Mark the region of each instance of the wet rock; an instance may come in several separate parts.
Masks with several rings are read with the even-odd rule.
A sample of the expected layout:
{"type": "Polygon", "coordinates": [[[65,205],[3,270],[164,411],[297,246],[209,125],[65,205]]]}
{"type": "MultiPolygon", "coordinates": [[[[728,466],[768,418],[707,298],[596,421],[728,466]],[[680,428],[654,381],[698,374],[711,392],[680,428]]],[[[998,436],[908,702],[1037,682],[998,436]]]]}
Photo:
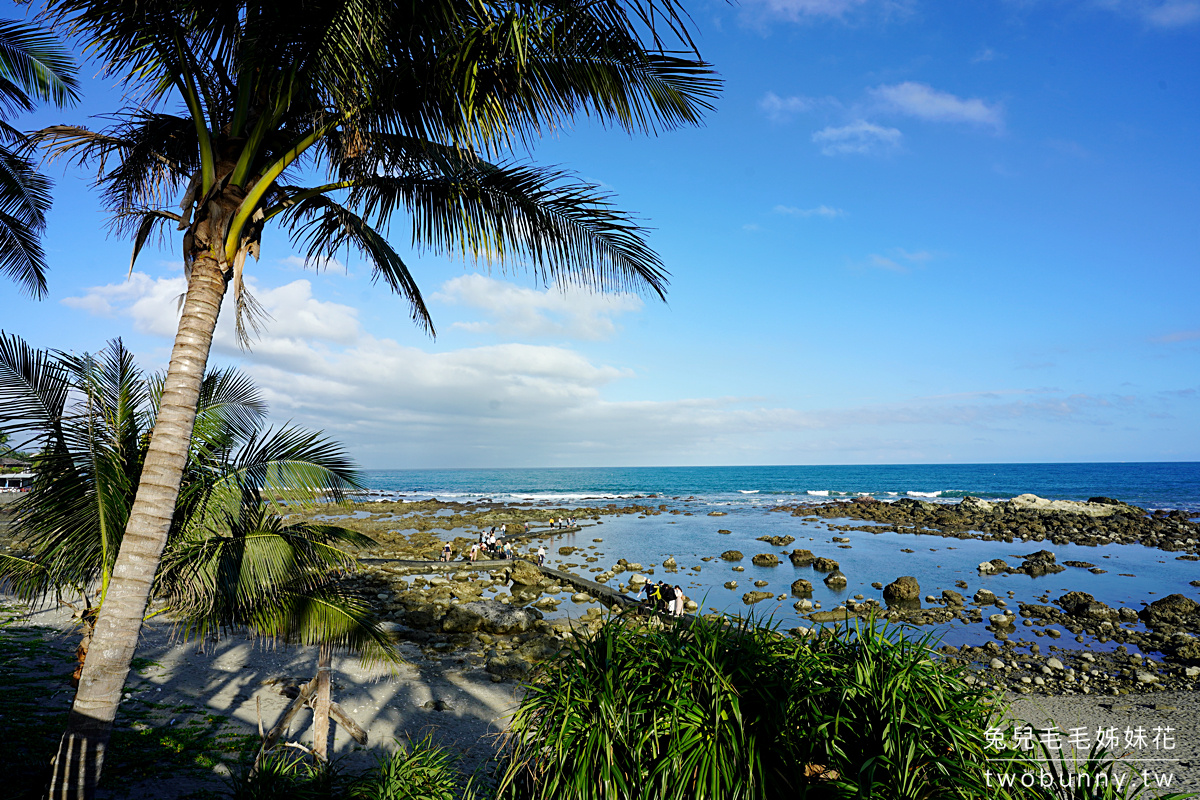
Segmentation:
{"type": "Polygon", "coordinates": [[[538,586],[544,577],[536,565],[522,559],[515,559],[510,569],[509,579],[515,584],[519,584],[527,586],[538,586]]]}
{"type": "Polygon", "coordinates": [[[887,600],[915,600],[920,598],[920,588],[917,579],[912,576],[901,576],[891,583],[887,584],[883,590],[883,597],[887,600]]]}
{"type": "Polygon", "coordinates": [[[720,555],[720,558],[727,561],[741,561],[744,557],[740,551],[735,550],[727,550],[720,555]]]}
{"type": "Polygon", "coordinates": [[[766,567],[775,567],[779,565],[780,561],[776,555],[770,553],[753,555],[752,562],[755,566],[766,567]]]}
{"type": "Polygon", "coordinates": [[[744,594],[742,598],[743,603],[747,605],[751,605],[766,599],[770,599],[774,596],[772,592],[752,591],[744,594]]]}
{"type": "Polygon", "coordinates": [[[825,576],[824,581],[825,584],[831,587],[845,586],[848,582],[846,576],[839,570],[835,568],[832,572],[825,576]]]}
{"type": "Polygon", "coordinates": [[[959,592],[947,589],[942,591],[942,598],[949,606],[964,606],[964,598],[959,592]]]}
{"type": "Polygon", "coordinates": [[[1053,574],[1065,571],[1065,567],[1056,564],[1056,556],[1052,551],[1042,550],[1021,557],[1025,560],[1020,567],[1011,570],[1011,572],[1022,573],[1035,577],[1047,574],[1053,574]]]}
{"type": "Polygon", "coordinates": [[[982,574],[990,574],[996,571],[990,561],[986,561],[980,563],[977,568],[977,571],[982,574]]]}
{"type": "Polygon", "coordinates": [[[738,587],[738,582],[735,580],[731,581],[724,582],[724,588],[731,590],[736,590],[738,587]]]}
{"type": "Polygon", "coordinates": [[[806,598],[802,598],[796,602],[793,606],[797,612],[804,613],[812,610],[814,606],[811,600],[806,598]]]}
{"type": "Polygon", "coordinates": [[[669,571],[677,570],[678,566],[676,560],[672,557],[668,557],[662,564],[663,568],[669,571]]]}
{"type": "Polygon", "coordinates": [[[480,600],[450,607],[443,618],[441,627],[443,631],[463,633],[481,631],[493,634],[506,634],[526,632],[532,628],[537,621],[543,619],[543,615],[535,609],[514,608],[494,600],[480,600]]]}
{"type": "Polygon", "coordinates": [[[486,661],[485,670],[501,680],[522,680],[530,674],[532,667],[529,662],[515,655],[497,655],[486,661]]]}
{"type": "Polygon", "coordinates": [[[1082,615],[1082,611],[1091,603],[1095,602],[1095,598],[1091,594],[1080,591],[1070,591],[1060,597],[1054,601],[1056,605],[1060,606],[1066,613],[1075,616],[1082,615]]]}
{"type": "Polygon", "coordinates": [[[786,547],[795,541],[795,537],[788,535],[781,535],[777,536],[763,536],[757,537],[756,541],[764,541],[776,547],[786,547]]]}
{"type": "Polygon", "coordinates": [[[812,564],[813,569],[822,572],[831,572],[839,569],[839,563],[835,560],[825,557],[815,558],[812,564]]]}
{"type": "Polygon", "coordinates": [[[798,579],[791,584],[791,593],[796,596],[811,595],[813,590],[813,586],[811,582],[805,579],[798,579]]]}
{"type": "Polygon", "coordinates": [[[1197,622],[1193,619],[1200,608],[1200,604],[1181,594],[1176,593],[1160,599],[1150,604],[1139,613],[1139,617],[1150,627],[1158,627],[1166,625],[1182,625],[1197,622]]]}
{"type": "Polygon", "coordinates": [[[973,595],[974,602],[980,605],[993,605],[996,601],[996,596],[992,591],[985,589],[980,589],[973,595]]]}
{"type": "Polygon", "coordinates": [[[789,556],[793,566],[800,567],[811,565],[817,559],[810,550],[804,549],[794,549],[789,556]]]}

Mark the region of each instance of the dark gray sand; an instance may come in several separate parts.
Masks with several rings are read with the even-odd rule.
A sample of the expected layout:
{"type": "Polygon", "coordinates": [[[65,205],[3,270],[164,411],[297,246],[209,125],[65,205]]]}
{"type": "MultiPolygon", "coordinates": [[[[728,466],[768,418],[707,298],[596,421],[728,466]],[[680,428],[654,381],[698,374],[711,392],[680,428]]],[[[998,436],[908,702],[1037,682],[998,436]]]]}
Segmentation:
{"type": "MultiPolygon", "coordinates": [[[[331,749],[351,770],[370,766],[379,755],[394,751],[397,738],[429,736],[462,758],[460,766],[468,773],[488,763],[519,699],[517,683],[494,683],[484,670],[453,655],[442,658],[405,644],[403,654],[409,662],[390,671],[387,666],[363,667],[357,658],[335,657],[333,664],[334,700],[368,732],[368,746],[363,750],[337,725],[331,749]]],[[[196,644],[175,643],[170,624],[151,619],[146,625],[136,656],[153,663],[131,672],[126,684],[127,704],[143,700],[167,707],[193,706],[194,711],[176,712],[165,708],[152,725],[184,725],[195,714],[216,713],[230,717],[229,733],[257,734],[259,717],[266,729],[277,723],[291,702],[281,689],[309,680],[316,672],[316,648],[268,647],[242,636],[229,637],[199,653],[196,644]]],[[[211,776],[169,775],[117,792],[101,792],[100,797],[169,800],[205,789],[221,791],[230,767],[220,763],[211,776]]],[[[28,617],[28,624],[69,630],[70,616],[62,611],[41,611],[28,617]]],[[[289,741],[311,743],[311,712],[303,709],[293,720],[289,741]]],[[[70,668],[64,668],[64,691],[47,701],[69,705],[71,692],[65,683],[70,668]]],[[[75,635],[64,633],[61,650],[69,653],[78,641],[75,635]]]]}
{"type": "Polygon", "coordinates": [[[1200,692],[1164,692],[1114,696],[1010,696],[1011,715],[1036,729],[1055,728],[1062,732],[1061,739],[1066,744],[1072,729],[1083,729],[1090,743],[1096,739],[1097,731],[1115,729],[1117,745],[1111,749],[1137,774],[1134,786],[1140,785],[1144,776],[1151,786],[1162,790],[1200,792],[1200,692]]]}
{"type": "MultiPolygon", "coordinates": [[[[456,655],[442,656],[406,645],[405,657],[411,662],[390,672],[386,667],[364,667],[354,658],[334,658],[334,699],[369,732],[368,747],[360,749],[339,727],[334,729],[333,749],[351,769],[367,766],[379,755],[394,750],[396,738],[430,736],[460,756],[466,772],[487,765],[519,699],[520,686],[512,682],[497,683],[473,661],[456,655]]],[[[231,719],[230,731],[254,734],[260,718],[267,729],[279,719],[290,702],[280,689],[308,680],[315,672],[316,648],[268,647],[238,635],[200,652],[195,644],[175,643],[170,624],[151,619],[146,626],[137,655],[151,663],[131,673],[126,689],[133,704],[141,698],[169,708],[190,704],[196,711],[223,714],[231,719]]],[[[1037,729],[1056,726],[1065,743],[1072,729],[1085,729],[1089,743],[1100,729],[1116,728],[1117,752],[1153,781],[1169,778],[1171,791],[1200,791],[1200,692],[1158,692],[1146,695],[1100,696],[1010,696],[1012,715],[1037,729]],[[1139,727],[1146,739],[1138,741],[1139,727]]],[[[230,768],[222,762],[211,774],[169,775],[116,792],[102,792],[101,799],[132,798],[171,800],[205,789],[221,791],[230,768]]],[[[69,617],[61,611],[44,611],[29,616],[28,623],[68,630],[69,617]]],[[[311,742],[311,713],[303,710],[294,720],[289,739],[296,742],[311,742]]],[[[184,724],[183,713],[166,711],[153,725],[184,724]]],[[[76,639],[65,633],[62,643],[68,653],[76,639]]],[[[69,704],[69,690],[52,699],[69,704]]]]}

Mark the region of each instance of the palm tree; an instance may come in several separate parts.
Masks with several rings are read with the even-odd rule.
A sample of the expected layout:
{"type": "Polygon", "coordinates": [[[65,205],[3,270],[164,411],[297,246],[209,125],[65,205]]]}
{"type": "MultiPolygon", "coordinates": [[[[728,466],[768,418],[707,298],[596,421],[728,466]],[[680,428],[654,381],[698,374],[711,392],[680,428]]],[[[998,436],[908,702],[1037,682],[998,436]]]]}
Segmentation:
{"type": "Polygon", "coordinates": [[[48,19],[73,35],[124,86],[131,105],[116,111],[105,131],[62,125],[40,133],[51,153],[92,167],[117,230],[132,236],[134,259],[151,236],[176,223],[188,285],[156,425],[96,635],[103,644],[88,658],[57,760],[55,793],[92,793],[157,566],[167,539],[216,319],[227,287],[232,284],[239,332],[247,339],[256,329],[255,303],[243,286],[247,257],[259,257],[263,227],[274,220],[316,267],[344,248],[358,250],[388,288],[408,301],[414,321],[432,333],[433,323],[408,265],[387,239],[391,218],[405,212],[412,222],[412,244],[491,263],[528,265],[540,279],[605,289],[628,288],[663,295],[667,275],[633,219],[613,207],[607,194],[558,170],[492,158],[569,123],[579,112],[630,131],[650,132],[698,123],[718,88],[709,66],[695,57],[685,17],[675,0],[423,0],[308,0],[289,4],[256,0],[48,0],[48,19]]]}
{"type": "Polygon", "coordinates": [[[46,293],[46,266],[40,239],[51,203],[49,181],[37,171],[28,156],[29,139],[6,122],[10,113],[34,110],[34,99],[49,102],[61,107],[78,99],[75,66],[69,54],[53,37],[38,29],[15,21],[0,20],[0,272],[10,277],[37,299],[46,293]]]}
{"type": "MultiPolygon", "coordinates": [[[[398,661],[394,644],[366,602],[345,589],[338,578],[357,563],[350,549],[372,544],[369,538],[341,527],[287,523],[267,507],[270,501],[304,502],[318,496],[337,501],[360,484],[340,447],[317,435],[291,427],[264,429],[265,404],[246,376],[231,368],[206,375],[177,508],[153,592],[180,627],[183,637],[215,637],[225,630],[242,629],[286,643],[319,644],[324,664],[333,649],[353,651],[368,660],[398,661]]],[[[83,628],[75,679],[79,678],[99,610],[103,608],[158,406],[162,378],[144,376],[118,338],[93,357],[34,350],[18,337],[0,333],[0,429],[35,447],[38,453],[36,478],[30,492],[15,503],[15,536],[29,551],[27,558],[0,554],[0,583],[30,603],[51,597],[74,608],[83,628]]]]}

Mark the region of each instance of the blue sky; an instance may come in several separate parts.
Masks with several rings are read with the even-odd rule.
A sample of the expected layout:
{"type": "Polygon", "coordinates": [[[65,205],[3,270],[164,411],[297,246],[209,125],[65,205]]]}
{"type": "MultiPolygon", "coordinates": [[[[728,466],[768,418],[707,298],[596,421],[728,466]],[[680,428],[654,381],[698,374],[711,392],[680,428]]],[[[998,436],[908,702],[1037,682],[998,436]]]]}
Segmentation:
{"type": "MultiPolygon", "coordinates": [[[[307,272],[282,235],[266,234],[253,289],[275,318],[251,353],[238,352],[223,318],[212,361],[242,364],[264,388],[276,418],[324,429],[344,442],[365,467],[423,467],[1200,460],[1200,154],[1200,3],[1193,0],[981,0],[972,4],[859,0],[746,0],[690,3],[702,53],[722,73],[726,89],[704,127],[636,138],[582,121],[527,154],[605,186],[654,229],[649,238],[672,274],[668,303],[630,296],[596,296],[537,285],[522,271],[490,272],[424,252],[411,258],[440,332],[434,341],[412,327],[403,305],[370,283],[368,270],[356,258],[307,272]]],[[[0,327],[43,347],[91,351],[122,335],[149,368],[166,364],[182,283],[177,244],[144,253],[127,281],[129,242],[109,238],[97,199],[81,172],[51,164],[57,199],[48,234],[51,296],[38,303],[0,282],[0,327]]],[[[120,102],[113,87],[89,78],[81,106],[17,120],[26,129],[103,113],[120,102]]],[[[407,220],[397,220],[392,240],[407,247],[407,220]]],[[[4,16],[23,17],[24,7],[7,5],[4,16]]]]}

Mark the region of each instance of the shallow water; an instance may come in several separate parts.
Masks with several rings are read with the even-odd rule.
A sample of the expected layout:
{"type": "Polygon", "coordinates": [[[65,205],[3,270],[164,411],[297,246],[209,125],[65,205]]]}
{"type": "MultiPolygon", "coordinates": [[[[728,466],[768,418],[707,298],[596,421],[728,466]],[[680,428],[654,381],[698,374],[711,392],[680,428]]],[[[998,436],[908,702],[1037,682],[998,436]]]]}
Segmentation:
{"type": "MultiPolygon", "coordinates": [[[[655,569],[654,578],[670,580],[708,610],[767,618],[784,629],[812,625],[794,609],[789,585],[799,577],[814,584],[811,599],[827,611],[855,595],[882,600],[882,592],[869,586],[873,581],[886,584],[903,575],[914,576],[920,584],[922,601],[926,595],[939,596],[944,588],[961,592],[969,603],[977,589],[987,588],[1008,604],[1007,610],[1016,614],[1019,602],[1043,603],[1038,596],[1047,593],[1051,601],[1070,590],[1086,591],[1112,607],[1127,606],[1137,610],[1156,599],[1177,592],[1193,598],[1200,593],[1188,583],[1200,574],[1197,562],[1175,560],[1175,554],[1137,545],[1088,546],[1042,542],[999,542],[952,538],[926,534],[830,530],[823,524],[760,508],[729,506],[725,517],[706,516],[710,506],[669,501],[669,507],[690,509],[695,515],[611,515],[577,533],[555,537],[547,543],[549,567],[583,563],[582,555],[558,556],[558,547],[568,545],[587,549],[596,537],[604,540],[588,552],[601,560],[567,570],[591,578],[590,567],[610,567],[620,558],[655,569]],[[1067,567],[1065,572],[1033,578],[1025,575],[979,575],[977,564],[998,557],[1017,567],[1023,555],[1043,549],[1055,552],[1059,563],[1070,560],[1089,562],[1109,572],[1097,576],[1082,568],[1067,567]],[[840,591],[823,584],[824,574],[807,567],[793,567],[785,554],[798,547],[838,561],[849,583],[840,591]],[[755,590],[756,579],[770,582],[760,590],[787,595],[786,600],[770,599],[748,607],[742,601],[743,593],[755,590]],[[782,561],[778,567],[757,567],[750,562],[754,554],[774,552],[782,561]],[[765,535],[792,535],[797,540],[783,549],[755,539],[765,535]],[[745,554],[740,562],[723,562],[718,554],[733,549],[745,554]],[[674,556],[681,569],[669,574],[659,566],[667,556],[674,556]],[[850,539],[849,549],[831,540],[833,535],[850,539]],[[722,585],[732,579],[739,584],[734,591],[722,585]],[[966,581],[968,589],[955,587],[955,580],[966,581]]],[[[978,645],[992,639],[984,624],[951,623],[921,628],[925,631],[936,630],[946,643],[978,645]]],[[[1019,617],[1012,640],[1056,642],[1048,637],[1036,637],[1033,631],[1051,627],[1024,628],[1019,617]]],[[[572,603],[567,592],[559,609],[548,616],[578,615],[587,607],[572,603]]],[[[1063,630],[1060,646],[1074,645],[1073,634],[1063,630]]],[[[626,572],[607,583],[613,587],[630,577],[626,572]]],[[[863,525],[855,520],[829,520],[833,524],[863,525]]],[[[984,616],[1001,611],[985,606],[984,616]]],[[[536,539],[521,547],[537,549],[536,539]]],[[[1089,641],[1091,649],[1106,647],[1089,641]]]]}

